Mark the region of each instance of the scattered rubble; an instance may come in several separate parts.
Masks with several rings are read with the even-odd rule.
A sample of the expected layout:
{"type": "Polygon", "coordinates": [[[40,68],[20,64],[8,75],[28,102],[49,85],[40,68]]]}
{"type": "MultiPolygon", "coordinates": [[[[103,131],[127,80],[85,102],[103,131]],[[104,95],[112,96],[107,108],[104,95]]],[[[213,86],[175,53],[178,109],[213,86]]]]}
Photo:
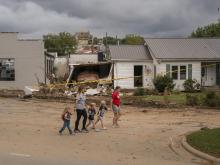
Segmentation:
{"type": "Polygon", "coordinates": [[[30,86],[25,86],[25,87],[24,91],[25,95],[31,95],[34,93],[32,92],[36,92],[39,91],[39,87],[34,86],[36,87],[30,86]]]}
{"type": "Polygon", "coordinates": [[[8,89],[4,89],[0,90],[0,97],[18,97],[20,95],[24,95],[24,91],[22,90],[18,90],[10,89],[12,90],[8,89]]]}

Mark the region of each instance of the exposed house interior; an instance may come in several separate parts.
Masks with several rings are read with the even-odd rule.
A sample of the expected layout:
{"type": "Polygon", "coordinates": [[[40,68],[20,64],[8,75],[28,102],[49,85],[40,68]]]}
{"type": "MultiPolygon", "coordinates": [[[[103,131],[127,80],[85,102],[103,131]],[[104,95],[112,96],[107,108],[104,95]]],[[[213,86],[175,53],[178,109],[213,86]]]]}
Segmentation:
{"type": "Polygon", "coordinates": [[[112,64],[107,62],[102,62],[104,63],[89,64],[85,64],[73,65],[71,66],[71,70],[70,75],[67,81],[68,83],[71,82],[79,82],[89,80],[95,80],[108,79],[112,77],[112,64]]]}

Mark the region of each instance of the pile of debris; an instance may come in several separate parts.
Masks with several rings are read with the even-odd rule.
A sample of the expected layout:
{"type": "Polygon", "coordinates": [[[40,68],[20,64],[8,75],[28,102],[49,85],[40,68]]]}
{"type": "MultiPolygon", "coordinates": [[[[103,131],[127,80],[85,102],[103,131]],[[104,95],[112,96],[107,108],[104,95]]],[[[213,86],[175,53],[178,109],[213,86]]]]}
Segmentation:
{"type": "MultiPolygon", "coordinates": [[[[65,85],[41,85],[38,90],[33,91],[32,94],[33,97],[41,99],[57,99],[61,100],[66,99],[74,99],[77,93],[78,89],[79,86],[66,87],[65,85]]],[[[98,85],[94,88],[93,86],[93,88],[89,86],[84,85],[86,92],[84,93],[88,96],[107,96],[112,93],[111,88],[111,87],[107,85],[98,85]]]]}
{"type": "Polygon", "coordinates": [[[24,91],[22,90],[16,90],[12,89],[14,90],[7,89],[4,89],[0,90],[0,97],[17,97],[21,95],[24,95],[24,91]]]}

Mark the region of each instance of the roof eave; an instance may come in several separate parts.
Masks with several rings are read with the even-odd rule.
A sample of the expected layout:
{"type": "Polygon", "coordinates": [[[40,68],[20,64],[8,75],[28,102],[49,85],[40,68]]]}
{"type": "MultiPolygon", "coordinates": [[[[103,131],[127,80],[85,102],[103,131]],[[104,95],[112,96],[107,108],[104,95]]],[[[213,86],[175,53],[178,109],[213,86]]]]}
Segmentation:
{"type": "Polygon", "coordinates": [[[130,62],[144,62],[142,61],[147,62],[151,62],[154,60],[140,59],[111,59],[111,61],[117,61],[130,62]]]}
{"type": "Polygon", "coordinates": [[[156,58],[156,60],[161,60],[159,61],[163,62],[166,61],[164,62],[169,61],[220,61],[220,58],[156,58]]]}

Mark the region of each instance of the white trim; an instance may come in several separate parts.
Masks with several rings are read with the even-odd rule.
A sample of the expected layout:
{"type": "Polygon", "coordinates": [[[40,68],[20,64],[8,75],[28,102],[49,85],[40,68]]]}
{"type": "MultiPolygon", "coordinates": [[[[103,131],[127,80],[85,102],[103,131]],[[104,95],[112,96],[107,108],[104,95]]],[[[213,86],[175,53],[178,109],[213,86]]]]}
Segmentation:
{"type": "Polygon", "coordinates": [[[177,66],[178,68],[178,79],[172,79],[176,81],[178,80],[183,81],[184,81],[188,79],[188,65],[191,63],[187,64],[172,64],[166,63],[170,65],[170,77],[173,78],[172,75],[172,71],[173,73],[172,68],[173,66],[177,66]],[[182,66],[186,66],[186,79],[180,79],[180,67],[182,66]]]}

